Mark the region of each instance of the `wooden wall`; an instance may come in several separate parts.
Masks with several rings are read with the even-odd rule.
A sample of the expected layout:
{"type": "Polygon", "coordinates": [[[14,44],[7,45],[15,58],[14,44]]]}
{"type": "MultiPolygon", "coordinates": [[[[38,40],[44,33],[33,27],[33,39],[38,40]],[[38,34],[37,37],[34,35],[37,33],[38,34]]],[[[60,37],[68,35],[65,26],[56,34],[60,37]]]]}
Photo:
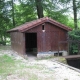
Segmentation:
{"type": "MultiPolygon", "coordinates": [[[[27,31],[28,33],[32,33],[33,32],[37,33],[37,40],[38,52],[42,52],[53,51],[58,51],[58,43],[61,41],[66,41],[67,39],[67,31],[56,26],[49,23],[45,23],[44,26],[45,32],[42,32],[42,24],[34,28],[27,31]]],[[[59,44],[59,50],[66,50],[67,48],[67,44],[65,43],[63,44],[59,44]]]]}
{"type": "Polygon", "coordinates": [[[12,49],[23,55],[24,53],[25,55],[25,42],[24,44],[25,40],[25,35],[23,33],[17,32],[11,32],[11,45],[12,49]]]}

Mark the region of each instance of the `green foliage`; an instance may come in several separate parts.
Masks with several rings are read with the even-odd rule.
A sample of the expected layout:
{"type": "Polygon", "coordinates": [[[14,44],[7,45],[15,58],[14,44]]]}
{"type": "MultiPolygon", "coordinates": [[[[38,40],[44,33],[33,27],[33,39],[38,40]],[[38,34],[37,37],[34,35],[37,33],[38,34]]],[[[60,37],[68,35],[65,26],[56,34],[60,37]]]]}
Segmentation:
{"type": "Polygon", "coordinates": [[[69,43],[70,44],[69,49],[70,54],[78,54],[78,44],[79,46],[78,42],[80,41],[80,30],[78,29],[79,30],[74,30],[69,32],[69,40],[70,40],[74,41],[69,43]]]}
{"type": "MultiPolygon", "coordinates": [[[[9,37],[9,34],[6,34],[6,31],[15,27],[15,26],[19,26],[20,25],[26,22],[28,22],[36,19],[37,17],[37,12],[35,0],[2,0],[0,2],[0,42],[6,42],[7,37],[9,37]],[[14,27],[13,24],[13,20],[14,21],[14,25],[15,25],[14,27]],[[18,3],[18,4],[16,3],[17,1],[18,3]],[[11,2],[13,1],[13,3],[11,2]],[[14,20],[13,19],[14,17],[14,20]]],[[[72,0],[42,0],[41,4],[43,8],[44,17],[45,16],[46,16],[50,17],[55,20],[59,21],[59,22],[68,26],[73,29],[74,29],[74,25],[73,20],[74,19],[70,18],[70,15],[67,15],[70,10],[72,10],[72,0]]],[[[77,3],[77,12],[78,12],[80,11],[79,7],[80,9],[80,1],[77,0],[76,5],[77,3]]],[[[80,25],[80,21],[78,19],[78,25],[80,25]]]]}
{"type": "Polygon", "coordinates": [[[1,0],[0,3],[0,43],[3,44],[1,43],[5,44],[2,42],[6,42],[7,37],[9,37],[9,34],[5,32],[8,30],[14,28],[13,23],[13,18],[14,16],[14,20],[15,26],[17,26],[26,22],[36,19],[36,15],[33,5],[35,3],[31,3],[34,2],[29,0],[27,1],[26,2],[26,3],[22,1],[21,0],[18,6],[15,2],[14,0],[13,3],[13,7],[12,6],[12,0],[11,1],[7,0],[9,1],[5,0],[7,1],[4,0],[1,0]],[[15,8],[13,9],[11,8],[15,8]],[[11,10],[15,10],[13,11],[11,10]],[[12,13],[14,12],[14,14],[12,13]]]}
{"type": "MultiPolygon", "coordinates": [[[[55,1],[57,0],[50,0],[52,1],[47,0],[43,2],[44,11],[44,15],[50,17],[55,20],[59,22],[68,26],[69,22],[68,23],[69,19],[67,15],[64,14],[69,10],[65,7],[62,6],[64,6],[63,4],[63,0],[55,1]],[[61,5],[61,7],[59,6],[61,5]],[[62,7],[64,8],[60,8],[62,7]]],[[[65,2],[64,4],[66,4],[65,2]]],[[[65,0],[65,1],[66,1],[67,0],[65,0]]]]}
{"type": "Polygon", "coordinates": [[[34,3],[30,2],[32,1],[27,1],[27,3],[25,3],[21,1],[20,5],[16,5],[16,3],[14,7],[15,7],[15,20],[16,26],[22,24],[26,22],[32,21],[32,20],[36,19],[36,15],[34,7],[34,3]]]}
{"type": "Polygon", "coordinates": [[[68,26],[73,29],[74,29],[74,23],[72,18],[70,18],[72,17],[68,18],[67,26],[68,26]]]}
{"type": "Polygon", "coordinates": [[[4,41],[0,41],[0,45],[6,45],[6,42],[4,41]]]}
{"type": "Polygon", "coordinates": [[[80,29],[76,30],[74,30],[69,32],[69,37],[72,41],[73,40],[79,41],[80,39],[80,29]]]}
{"type": "Polygon", "coordinates": [[[0,42],[6,42],[6,36],[8,36],[6,33],[6,32],[9,28],[10,22],[9,16],[8,16],[7,3],[4,1],[6,0],[2,0],[0,3],[0,42]]]}

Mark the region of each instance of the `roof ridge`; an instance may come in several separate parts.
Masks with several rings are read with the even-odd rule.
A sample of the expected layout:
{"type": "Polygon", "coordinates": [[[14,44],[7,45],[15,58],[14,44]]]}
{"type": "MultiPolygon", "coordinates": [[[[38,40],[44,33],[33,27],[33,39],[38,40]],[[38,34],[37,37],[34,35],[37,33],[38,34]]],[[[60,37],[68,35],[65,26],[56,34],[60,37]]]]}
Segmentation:
{"type": "Polygon", "coordinates": [[[38,19],[28,22],[25,23],[10,30],[8,32],[14,31],[18,31],[22,32],[26,30],[28,30],[34,27],[43,23],[48,22],[53,24],[57,26],[66,30],[71,30],[71,28],[70,28],[67,26],[66,26],[63,24],[59,22],[57,22],[57,21],[52,19],[48,17],[45,17],[38,19]]]}

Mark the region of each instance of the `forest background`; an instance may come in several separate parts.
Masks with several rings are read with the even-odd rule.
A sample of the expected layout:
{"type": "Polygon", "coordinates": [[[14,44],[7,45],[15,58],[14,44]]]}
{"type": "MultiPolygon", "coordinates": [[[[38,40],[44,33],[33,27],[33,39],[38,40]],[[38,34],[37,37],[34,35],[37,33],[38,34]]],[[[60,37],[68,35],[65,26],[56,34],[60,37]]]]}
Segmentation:
{"type": "Polygon", "coordinates": [[[71,29],[74,31],[69,34],[72,35],[74,37],[73,35],[76,35],[77,32],[78,36],[78,39],[80,39],[80,30],[79,32],[80,25],[79,27],[80,23],[80,14],[79,16],[80,10],[80,0],[0,0],[0,44],[2,44],[6,45],[6,42],[10,41],[9,40],[9,34],[6,33],[6,31],[22,24],[26,22],[28,22],[34,20],[38,18],[46,17],[46,16],[51,18],[65,25],[71,27],[69,28],[73,28],[71,29]]]}

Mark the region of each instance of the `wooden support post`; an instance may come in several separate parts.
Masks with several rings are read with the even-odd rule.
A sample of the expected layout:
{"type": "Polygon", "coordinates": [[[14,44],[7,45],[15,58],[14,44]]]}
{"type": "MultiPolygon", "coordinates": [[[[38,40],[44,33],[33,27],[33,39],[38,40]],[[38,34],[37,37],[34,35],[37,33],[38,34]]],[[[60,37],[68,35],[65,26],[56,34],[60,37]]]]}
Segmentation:
{"type": "Polygon", "coordinates": [[[80,54],[79,47],[80,47],[80,43],[78,41],[78,54],[80,54]]]}
{"type": "Polygon", "coordinates": [[[68,40],[68,42],[68,56],[69,54],[69,47],[70,45],[68,40]]]}
{"type": "Polygon", "coordinates": [[[59,41],[58,43],[58,57],[59,55],[59,41]]]}

